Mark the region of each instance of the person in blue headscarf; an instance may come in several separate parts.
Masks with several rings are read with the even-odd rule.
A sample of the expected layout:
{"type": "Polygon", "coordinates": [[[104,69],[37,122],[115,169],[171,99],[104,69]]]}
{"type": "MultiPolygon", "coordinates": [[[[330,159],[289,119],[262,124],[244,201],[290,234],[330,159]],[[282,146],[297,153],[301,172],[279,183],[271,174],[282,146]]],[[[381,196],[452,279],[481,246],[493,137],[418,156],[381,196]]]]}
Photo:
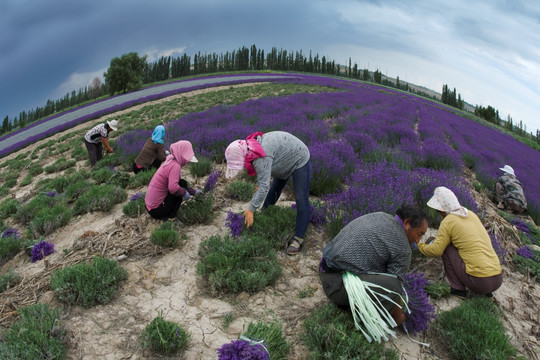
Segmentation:
{"type": "Polygon", "coordinates": [[[135,160],[132,167],[135,174],[141,171],[146,171],[153,167],[157,169],[166,158],[167,155],[164,147],[164,143],[163,139],[165,135],[165,129],[163,125],[157,125],[153,132],[151,138],[147,139],[142,149],[135,160]]]}

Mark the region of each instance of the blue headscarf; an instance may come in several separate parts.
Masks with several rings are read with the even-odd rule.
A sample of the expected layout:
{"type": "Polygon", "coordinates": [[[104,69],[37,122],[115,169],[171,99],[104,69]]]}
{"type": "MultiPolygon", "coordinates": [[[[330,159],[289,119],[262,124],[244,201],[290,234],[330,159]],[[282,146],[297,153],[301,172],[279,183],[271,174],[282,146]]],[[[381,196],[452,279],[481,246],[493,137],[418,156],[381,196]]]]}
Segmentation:
{"type": "Polygon", "coordinates": [[[164,143],[163,138],[165,134],[165,129],[163,125],[157,125],[152,134],[152,139],[155,144],[159,143],[163,144],[164,143]]]}

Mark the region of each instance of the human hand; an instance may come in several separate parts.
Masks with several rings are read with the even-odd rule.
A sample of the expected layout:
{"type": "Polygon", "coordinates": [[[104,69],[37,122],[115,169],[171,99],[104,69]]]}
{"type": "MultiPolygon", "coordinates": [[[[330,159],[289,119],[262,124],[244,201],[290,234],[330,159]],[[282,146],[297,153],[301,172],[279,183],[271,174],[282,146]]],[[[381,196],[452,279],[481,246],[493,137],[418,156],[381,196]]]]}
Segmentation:
{"type": "Polygon", "coordinates": [[[248,228],[252,226],[254,220],[253,217],[254,215],[252,211],[248,209],[246,210],[245,211],[243,215],[244,217],[244,222],[245,224],[248,228]]]}
{"type": "Polygon", "coordinates": [[[170,152],[167,150],[165,150],[165,154],[168,155],[170,155],[170,152]]]}
{"type": "Polygon", "coordinates": [[[191,196],[188,191],[186,191],[184,197],[183,195],[183,200],[185,201],[189,200],[191,196]]]}

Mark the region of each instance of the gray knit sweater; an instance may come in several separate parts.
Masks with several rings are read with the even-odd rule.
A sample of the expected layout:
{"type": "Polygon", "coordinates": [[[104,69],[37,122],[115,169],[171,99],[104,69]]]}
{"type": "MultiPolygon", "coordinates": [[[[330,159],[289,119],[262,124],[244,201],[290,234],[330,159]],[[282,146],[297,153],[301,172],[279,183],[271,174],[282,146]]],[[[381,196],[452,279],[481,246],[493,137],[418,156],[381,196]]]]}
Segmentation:
{"type": "Polygon", "coordinates": [[[295,170],[305,165],[310,160],[310,154],[306,145],[298,138],[286,132],[280,131],[273,131],[265,134],[257,138],[267,156],[255,159],[252,163],[257,174],[257,183],[258,189],[255,193],[249,206],[250,211],[254,211],[262,205],[270,188],[271,177],[275,177],[279,179],[287,180],[295,170]]]}
{"type": "Polygon", "coordinates": [[[403,225],[392,215],[380,211],[362,216],[347,224],[333,240],[323,249],[323,257],[329,267],[339,270],[346,271],[356,274],[371,272],[387,273],[402,276],[409,271],[412,252],[403,225]]]}

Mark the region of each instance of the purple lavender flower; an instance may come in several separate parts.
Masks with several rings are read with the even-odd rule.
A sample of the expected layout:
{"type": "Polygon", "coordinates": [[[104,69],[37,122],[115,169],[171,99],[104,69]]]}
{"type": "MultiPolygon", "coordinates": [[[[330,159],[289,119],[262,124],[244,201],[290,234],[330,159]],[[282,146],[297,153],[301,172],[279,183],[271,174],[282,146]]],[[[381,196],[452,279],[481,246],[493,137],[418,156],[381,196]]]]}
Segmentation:
{"type": "Polygon", "coordinates": [[[405,325],[410,333],[415,334],[428,329],[430,321],[435,318],[435,311],[433,305],[429,303],[428,296],[424,289],[429,282],[423,273],[409,273],[404,276],[403,285],[407,293],[409,299],[408,304],[411,313],[406,316],[405,325]]]}
{"type": "Polygon", "coordinates": [[[3,233],[2,234],[2,238],[5,238],[12,237],[16,239],[19,239],[20,237],[18,230],[14,228],[8,227],[10,228],[5,229],[3,233]]]}
{"type": "Polygon", "coordinates": [[[264,360],[268,360],[271,358],[263,345],[255,343],[250,345],[250,342],[245,340],[234,340],[230,343],[225,344],[217,350],[218,360],[239,360],[243,359],[264,360]]]}
{"type": "Polygon", "coordinates": [[[32,262],[36,262],[43,259],[44,257],[49,255],[55,252],[54,248],[54,244],[46,241],[41,241],[36,244],[33,247],[31,251],[31,256],[32,262]]]}
{"type": "Polygon", "coordinates": [[[144,193],[140,192],[138,192],[134,194],[130,197],[130,201],[136,201],[144,197],[144,193]]]}
{"type": "Polygon", "coordinates": [[[528,259],[535,260],[535,256],[536,257],[534,252],[531,248],[527,246],[523,246],[516,250],[516,254],[528,259]]]}
{"type": "Polygon", "coordinates": [[[52,197],[56,197],[57,193],[56,191],[48,191],[50,192],[46,192],[45,195],[45,196],[52,197]]]}
{"type": "Polygon", "coordinates": [[[493,248],[495,252],[499,258],[502,264],[506,264],[505,256],[508,252],[498,240],[501,237],[496,237],[490,230],[489,234],[493,248]]]}
{"type": "Polygon", "coordinates": [[[210,174],[204,186],[204,191],[205,193],[213,190],[215,187],[217,183],[217,181],[221,173],[220,171],[214,170],[210,173],[210,174]]]}
{"type": "Polygon", "coordinates": [[[242,233],[244,224],[244,220],[242,215],[231,211],[228,211],[226,220],[226,224],[230,229],[232,236],[236,237],[240,235],[242,233]]]}

